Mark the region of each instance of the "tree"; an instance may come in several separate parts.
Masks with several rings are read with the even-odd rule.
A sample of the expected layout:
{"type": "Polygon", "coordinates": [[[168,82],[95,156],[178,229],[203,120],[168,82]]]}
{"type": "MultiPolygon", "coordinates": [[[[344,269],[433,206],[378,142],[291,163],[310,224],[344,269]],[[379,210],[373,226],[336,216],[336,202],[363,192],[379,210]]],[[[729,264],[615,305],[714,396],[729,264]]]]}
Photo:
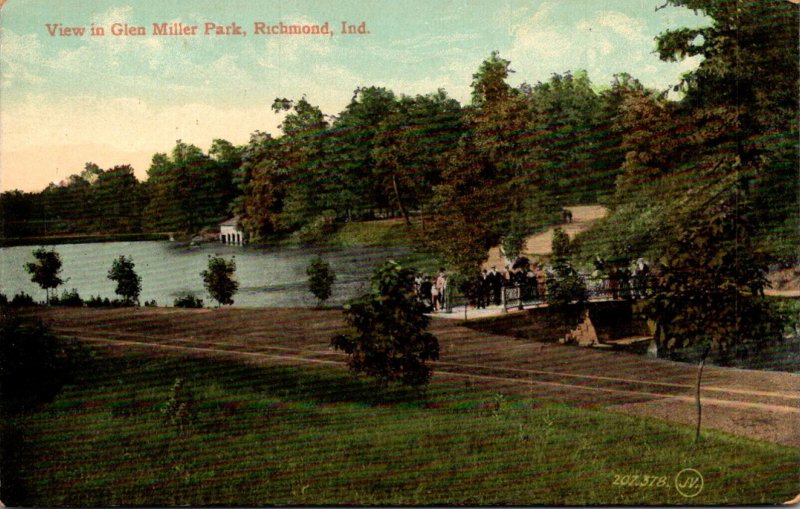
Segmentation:
{"type": "Polygon", "coordinates": [[[570,260],[570,243],[568,235],[558,226],[554,231],[552,242],[553,270],[555,275],[548,280],[546,297],[549,306],[555,309],[564,310],[574,305],[580,306],[586,301],[587,295],[584,281],[573,267],[570,260]]]}
{"type": "Polygon", "coordinates": [[[425,362],[438,360],[439,351],[438,339],[425,331],[431,319],[425,315],[423,304],[418,300],[414,290],[415,270],[402,267],[394,261],[388,261],[373,274],[371,292],[348,302],[344,309],[345,319],[352,329],[349,333],[332,337],[331,344],[337,349],[342,350],[349,355],[349,366],[352,371],[374,377],[384,382],[398,382],[404,385],[420,386],[428,383],[432,369],[425,362]]]}
{"type": "Polygon", "coordinates": [[[93,173],[94,179],[90,190],[95,216],[94,229],[105,232],[133,233],[141,230],[141,218],[139,212],[142,208],[140,185],[133,173],[133,168],[129,165],[115,167],[98,173],[93,173]]]}
{"type": "Polygon", "coordinates": [[[25,267],[27,272],[32,275],[31,280],[46,291],[46,301],[49,305],[50,299],[50,290],[59,287],[64,281],[59,277],[62,267],[62,261],[60,255],[56,252],[52,250],[46,250],[42,247],[32,252],[37,261],[27,263],[25,267]]]}
{"type": "Polygon", "coordinates": [[[687,349],[724,361],[732,356],[743,356],[783,338],[784,319],[763,296],[763,290],[767,285],[765,257],[752,246],[753,226],[751,221],[752,210],[742,192],[739,190],[717,198],[707,215],[684,227],[676,243],[669,248],[656,267],[652,296],[642,303],[642,311],[657,324],[655,337],[661,357],[683,357],[687,349]]]}
{"type": "Polygon", "coordinates": [[[528,159],[536,163],[537,171],[545,181],[547,189],[557,194],[562,203],[596,203],[599,197],[613,190],[616,174],[624,156],[619,147],[621,142],[620,133],[614,129],[613,118],[616,114],[613,103],[594,92],[591,82],[585,70],[574,73],[554,74],[546,83],[537,83],[527,96],[532,120],[527,130],[530,134],[531,154],[528,159]]]}
{"type": "Polygon", "coordinates": [[[710,26],[692,29],[684,28],[667,31],[657,38],[659,56],[666,61],[675,61],[698,55],[704,57],[696,69],[685,74],[677,87],[684,90],[686,97],[682,104],[698,120],[714,116],[721,125],[716,129],[726,135],[712,147],[711,155],[719,159],[726,156],[734,163],[724,165],[749,181],[750,195],[755,220],[762,224],[759,233],[761,245],[768,245],[771,251],[797,263],[797,211],[800,207],[800,182],[797,178],[800,153],[797,149],[800,69],[797,64],[800,54],[797,42],[797,24],[800,8],[796,3],[780,0],[668,0],[665,5],[689,8],[701,12],[713,20],[710,26]],[[785,242],[769,242],[770,233],[779,231],[785,234],[785,242]]]}
{"type": "Polygon", "coordinates": [[[217,256],[213,257],[209,256],[208,269],[201,272],[205,287],[210,296],[218,302],[218,306],[234,304],[233,297],[238,290],[240,284],[233,277],[236,269],[235,258],[229,261],[217,256]]]}
{"type": "MultiPolygon", "coordinates": [[[[275,160],[279,162],[281,186],[285,194],[278,219],[281,224],[289,229],[296,229],[310,222],[326,208],[321,195],[326,186],[324,169],[323,146],[328,123],[320,108],[310,103],[305,97],[295,101],[284,99],[276,99],[271,107],[275,113],[288,112],[280,126],[284,134],[279,140],[275,160]]],[[[271,179],[272,170],[267,175],[271,179]]]]}
{"type": "Polygon", "coordinates": [[[409,210],[418,208],[421,204],[430,199],[433,187],[441,182],[441,166],[438,162],[442,156],[455,146],[464,131],[461,108],[458,102],[448,97],[444,90],[440,89],[437,93],[424,96],[402,97],[380,124],[374,136],[372,155],[374,160],[373,179],[377,195],[389,198],[409,225],[409,210]]]}
{"type": "Polygon", "coordinates": [[[312,294],[316,297],[318,306],[319,306],[332,295],[332,286],[336,278],[335,274],[331,268],[329,262],[324,262],[321,258],[317,257],[311,262],[306,271],[309,278],[309,287],[312,294]]]}
{"type": "Polygon", "coordinates": [[[108,273],[107,278],[118,283],[114,293],[121,296],[127,304],[138,303],[138,299],[141,291],[141,278],[134,270],[135,266],[131,257],[127,257],[123,255],[113,261],[112,266],[108,273]]]}
{"type": "Polygon", "coordinates": [[[173,231],[195,232],[202,226],[215,223],[225,218],[235,190],[233,182],[233,166],[239,164],[236,149],[223,140],[216,140],[212,146],[213,158],[205,154],[197,147],[178,140],[171,154],[154,154],[148,174],[148,184],[151,194],[151,199],[144,214],[149,218],[152,228],[173,231]]]}
{"type": "Polygon", "coordinates": [[[751,241],[753,232],[752,209],[742,188],[718,197],[716,205],[710,207],[708,215],[687,226],[659,263],[651,296],[639,304],[641,311],[656,324],[655,339],[659,356],[685,358],[687,350],[700,356],[696,390],[697,419],[695,441],[699,441],[702,413],[700,390],[703,368],[709,356],[723,362],[734,356],[742,357],[782,340],[786,319],[773,304],[764,298],[763,291],[768,284],[766,276],[767,268],[764,256],[755,249],[751,241]]]}

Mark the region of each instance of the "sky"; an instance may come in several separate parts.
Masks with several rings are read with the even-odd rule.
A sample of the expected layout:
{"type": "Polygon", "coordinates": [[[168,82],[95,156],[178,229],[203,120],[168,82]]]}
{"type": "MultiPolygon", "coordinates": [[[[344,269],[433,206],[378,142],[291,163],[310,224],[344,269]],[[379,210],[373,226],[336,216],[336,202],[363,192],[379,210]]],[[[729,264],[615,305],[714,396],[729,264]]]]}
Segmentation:
{"type": "Polygon", "coordinates": [[[36,191],[81,171],[90,160],[103,168],[130,163],[139,179],[144,179],[154,152],[170,152],[178,139],[207,150],[216,137],[244,145],[255,130],[278,134],[281,118],[270,110],[275,97],[306,98],[327,114],[336,115],[348,104],[358,86],[384,86],[401,95],[427,94],[442,88],[463,104],[469,103],[472,75],[493,50],[512,62],[511,85],[546,81],[552,74],[585,69],[597,88],[607,87],[615,73],[628,72],[648,86],[664,90],[699,64],[699,57],[676,63],[663,63],[654,53],[656,35],[671,28],[707,26],[711,21],[686,9],[670,7],[656,10],[662,0],[172,0],[7,0],[0,9],[0,190],[36,191]],[[320,25],[328,21],[335,35],[267,35],[254,33],[254,23],[320,25]],[[196,36],[153,36],[153,23],[198,25],[196,36]],[[245,35],[203,35],[206,22],[239,26],[245,35]],[[145,35],[112,35],[111,26],[144,27],[145,35]],[[364,27],[370,33],[344,35],[339,32],[342,23],[364,27]],[[60,36],[57,26],[86,28],[83,36],[60,36]],[[105,29],[105,36],[89,36],[92,26],[105,29]]]}

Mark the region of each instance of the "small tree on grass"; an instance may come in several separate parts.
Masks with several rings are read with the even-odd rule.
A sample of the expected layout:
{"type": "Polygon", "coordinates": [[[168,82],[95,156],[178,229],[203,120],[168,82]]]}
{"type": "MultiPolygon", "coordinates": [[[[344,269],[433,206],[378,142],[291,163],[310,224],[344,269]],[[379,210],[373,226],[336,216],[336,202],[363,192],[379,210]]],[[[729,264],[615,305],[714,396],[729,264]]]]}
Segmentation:
{"type": "Polygon", "coordinates": [[[342,350],[350,356],[349,365],[352,371],[366,374],[385,382],[396,382],[410,386],[420,386],[428,383],[432,371],[425,361],[438,360],[439,350],[438,340],[432,334],[425,332],[430,320],[414,291],[415,270],[402,267],[394,261],[388,261],[374,273],[370,293],[350,301],[344,308],[345,318],[353,330],[347,334],[335,336],[330,343],[337,349],[342,350]]]}
{"type": "Polygon", "coordinates": [[[121,256],[113,261],[112,266],[107,275],[108,279],[116,282],[117,286],[115,290],[116,294],[121,296],[126,304],[138,303],[138,299],[141,291],[141,277],[137,275],[134,269],[135,267],[131,257],[121,256]]]}
{"type": "Polygon", "coordinates": [[[211,297],[218,302],[218,306],[233,304],[233,296],[238,291],[239,283],[233,278],[236,268],[235,259],[228,261],[221,257],[209,257],[208,265],[208,269],[201,272],[205,287],[211,297]]]}
{"type": "Polygon", "coordinates": [[[46,294],[46,301],[49,305],[50,299],[50,290],[54,289],[61,285],[64,281],[59,276],[62,269],[62,261],[60,255],[56,252],[52,250],[47,250],[43,248],[39,248],[32,253],[36,261],[27,263],[25,267],[28,273],[32,275],[31,280],[45,290],[46,294]]]}
{"type": "Polygon", "coordinates": [[[682,356],[686,350],[694,350],[700,357],[696,395],[698,413],[696,438],[699,438],[701,411],[699,392],[703,366],[708,356],[724,361],[732,356],[744,356],[765,346],[782,340],[786,321],[784,316],[763,297],[763,290],[767,285],[767,265],[754,248],[750,240],[753,232],[747,200],[740,190],[720,199],[719,205],[711,209],[708,215],[682,231],[659,263],[652,295],[641,303],[639,310],[656,323],[655,339],[660,356],[682,356]]]}
{"type": "Polygon", "coordinates": [[[332,295],[332,286],[336,278],[335,274],[328,263],[317,257],[311,262],[306,271],[309,278],[309,286],[310,290],[317,300],[317,305],[319,306],[332,295]]]}
{"type": "Polygon", "coordinates": [[[162,408],[162,413],[166,419],[173,425],[180,434],[186,433],[189,427],[195,420],[194,396],[192,391],[183,378],[176,378],[170,392],[170,396],[168,400],[162,408]]]}

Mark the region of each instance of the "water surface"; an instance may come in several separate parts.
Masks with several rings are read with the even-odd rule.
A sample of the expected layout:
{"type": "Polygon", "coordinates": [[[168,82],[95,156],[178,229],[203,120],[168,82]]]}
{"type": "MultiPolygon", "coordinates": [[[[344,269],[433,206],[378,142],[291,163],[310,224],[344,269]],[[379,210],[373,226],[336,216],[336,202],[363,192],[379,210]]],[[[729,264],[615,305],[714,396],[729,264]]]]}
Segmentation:
{"type": "MultiPolygon", "coordinates": [[[[56,290],[59,296],[64,289],[76,289],[84,300],[93,294],[114,299],[115,282],[106,279],[113,260],[121,255],[132,256],[136,271],[142,278],[141,302],[154,300],[160,305],[171,305],[176,297],[187,292],[203,299],[207,306],[213,303],[203,287],[200,272],[206,268],[209,255],[220,255],[229,259],[234,257],[237,265],[236,277],[240,284],[238,293],[234,297],[234,306],[259,307],[313,306],[315,300],[308,290],[306,268],[315,256],[320,255],[332,265],[337,277],[329,304],[339,304],[367,289],[370,275],[375,267],[386,259],[398,257],[408,252],[405,248],[378,249],[354,248],[341,249],[319,248],[291,248],[271,249],[213,244],[191,247],[179,243],[163,241],[152,242],[117,242],[57,245],[52,247],[61,255],[63,263],[62,278],[67,282],[56,290]]],[[[25,262],[34,261],[32,253],[38,246],[14,246],[0,249],[0,291],[10,298],[21,290],[43,301],[46,292],[30,281],[30,276],[24,269],[25,262]]]]}

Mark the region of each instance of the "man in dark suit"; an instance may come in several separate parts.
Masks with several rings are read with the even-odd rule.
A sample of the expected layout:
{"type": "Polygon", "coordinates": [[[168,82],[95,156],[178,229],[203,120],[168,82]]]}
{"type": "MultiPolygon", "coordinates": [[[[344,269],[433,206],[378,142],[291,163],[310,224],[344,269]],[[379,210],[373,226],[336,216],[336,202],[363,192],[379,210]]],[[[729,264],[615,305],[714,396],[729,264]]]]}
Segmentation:
{"type": "Polygon", "coordinates": [[[491,289],[492,301],[493,304],[498,305],[501,303],[501,296],[503,280],[503,276],[498,272],[496,271],[496,267],[493,265],[487,277],[491,289]]]}

